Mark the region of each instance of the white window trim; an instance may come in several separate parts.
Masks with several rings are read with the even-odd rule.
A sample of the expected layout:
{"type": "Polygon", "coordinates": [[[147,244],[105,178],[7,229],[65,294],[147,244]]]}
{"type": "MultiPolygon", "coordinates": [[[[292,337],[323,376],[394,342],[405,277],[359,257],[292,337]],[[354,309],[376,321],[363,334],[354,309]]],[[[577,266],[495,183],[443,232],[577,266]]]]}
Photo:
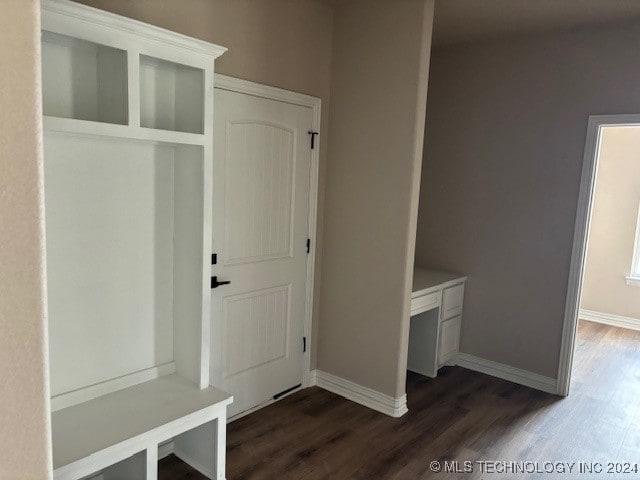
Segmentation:
{"type": "Polygon", "coordinates": [[[640,286],[640,206],[639,208],[638,215],[636,225],[636,232],[635,236],[633,256],[632,261],[631,270],[630,274],[626,277],[626,281],[627,285],[640,286]]]}

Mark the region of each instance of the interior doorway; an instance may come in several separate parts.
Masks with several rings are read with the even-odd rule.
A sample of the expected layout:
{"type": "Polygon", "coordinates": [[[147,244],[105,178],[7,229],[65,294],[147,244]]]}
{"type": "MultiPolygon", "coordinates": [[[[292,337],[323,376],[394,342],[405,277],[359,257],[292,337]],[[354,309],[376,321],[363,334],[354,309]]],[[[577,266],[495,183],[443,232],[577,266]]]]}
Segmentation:
{"type": "Polygon", "coordinates": [[[637,153],[640,149],[640,115],[590,116],[587,134],[579,199],[577,212],[558,379],[558,393],[568,395],[573,372],[580,379],[580,369],[595,351],[601,359],[605,357],[605,350],[634,348],[632,338],[640,328],[640,254],[640,164],[637,153]]]}
{"type": "Polygon", "coordinates": [[[320,102],[317,98],[228,77],[216,75],[214,96],[216,107],[214,122],[213,203],[211,275],[212,336],[211,349],[211,384],[231,393],[235,401],[228,407],[228,417],[233,419],[259,408],[309,385],[313,276],[317,195],[318,147],[310,135],[319,131],[320,102]]]}

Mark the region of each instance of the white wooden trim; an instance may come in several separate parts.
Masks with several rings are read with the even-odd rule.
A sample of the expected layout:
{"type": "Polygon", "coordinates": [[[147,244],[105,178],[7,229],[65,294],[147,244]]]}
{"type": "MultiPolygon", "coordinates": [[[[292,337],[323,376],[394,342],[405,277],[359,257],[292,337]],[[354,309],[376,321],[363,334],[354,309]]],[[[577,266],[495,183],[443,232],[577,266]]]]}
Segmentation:
{"type": "Polygon", "coordinates": [[[305,363],[303,373],[303,387],[309,387],[311,384],[311,360],[312,342],[313,310],[316,254],[317,236],[317,219],[318,197],[319,167],[319,161],[321,126],[321,100],[317,98],[315,104],[311,107],[313,112],[312,130],[318,132],[317,141],[314,148],[311,153],[310,178],[308,232],[308,237],[311,241],[310,250],[307,256],[306,308],[306,312],[304,330],[306,339],[307,347],[305,354],[305,363]]]}
{"type": "Polygon", "coordinates": [[[226,48],[161,28],[115,14],[67,0],[42,0],[41,11],[67,16],[81,23],[88,23],[94,25],[99,25],[108,29],[115,30],[146,39],[203,54],[216,58],[226,52],[226,48]]]}
{"type": "Polygon", "coordinates": [[[579,319],[581,319],[604,324],[622,328],[631,329],[640,331],[640,319],[612,314],[583,309],[579,309],[579,319]]]}
{"type": "Polygon", "coordinates": [[[518,368],[485,359],[472,355],[464,353],[458,353],[456,357],[455,361],[458,366],[489,375],[545,392],[555,394],[557,393],[557,383],[556,379],[518,368]]]}
{"type": "Polygon", "coordinates": [[[94,399],[106,394],[114,392],[145,382],[153,380],[165,375],[169,375],[175,373],[176,369],[174,361],[159,366],[153,367],[85,387],[69,392],[57,395],[51,398],[51,411],[53,412],[94,399]]]}
{"type": "Polygon", "coordinates": [[[312,318],[313,314],[313,302],[315,269],[318,193],[319,161],[321,126],[321,99],[319,98],[253,82],[219,74],[214,74],[214,87],[216,88],[306,107],[312,109],[312,130],[318,132],[315,147],[311,152],[309,203],[308,236],[311,240],[310,252],[307,256],[306,298],[303,332],[307,342],[307,349],[304,356],[302,389],[313,385],[311,375],[312,318]]]}
{"type": "Polygon", "coordinates": [[[159,450],[158,445],[152,444],[144,452],[145,456],[145,460],[146,480],[158,480],[158,470],[159,450]]]}
{"type": "Polygon", "coordinates": [[[400,417],[408,412],[406,394],[402,395],[401,397],[395,398],[347,380],[319,370],[315,370],[315,376],[317,380],[317,386],[326,390],[344,397],[349,400],[392,417],[400,417]]]}
{"type": "Polygon", "coordinates": [[[204,87],[205,101],[204,106],[203,133],[207,139],[203,149],[202,173],[203,177],[201,182],[203,203],[202,218],[203,231],[202,256],[209,261],[202,263],[202,282],[201,286],[202,304],[202,319],[200,335],[200,388],[205,388],[210,384],[211,352],[211,314],[212,310],[210,280],[210,259],[213,241],[212,235],[213,223],[213,145],[214,127],[213,123],[214,117],[214,89],[212,84],[214,76],[213,65],[204,68],[204,87]]]}
{"type": "Polygon", "coordinates": [[[628,276],[626,277],[625,278],[626,284],[630,286],[640,286],[640,277],[634,276],[628,276]]]}
{"type": "Polygon", "coordinates": [[[319,107],[321,102],[319,98],[275,87],[249,81],[216,73],[214,77],[214,84],[215,88],[241,93],[306,107],[311,108],[319,107]]]}
{"type": "Polygon", "coordinates": [[[632,259],[632,264],[630,273],[628,277],[626,277],[627,283],[629,285],[640,285],[640,278],[638,278],[640,275],[640,207],[638,213],[636,224],[636,229],[634,243],[634,247],[632,259]]]}
{"type": "MultiPolygon", "coordinates": [[[[140,83],[140,48],[132,47],[127,50],[127,86],[128,120],[127,125],[137,131],[141,126],[141,98],[140,83]]],[[[85,128],[91,128],[88,124],[85,128]]]]}
{"type": "Polygon", "coordinates": [[[569,392],[579,306],[582,287],[584,268],[593,200],[593,195],[597,173],[601,133],[603,126],[640,126],[640,115],[602,115],[589,117],[584,153],[580,189],[577,207],[571,261],[568,281],[560,355],[558,370],[558,394],[566,396],[569,392]]]}
{"type": "Polygon", "coordinates": [[[77,136],[108,137],[119,139],[163,143],[175,145],[187,145],[204,146],[209,141],[205,135],[184,132],[154,129],[125,125],[113,124],[83,120],[49,116],[43,116],[43,130],[45,134],[50,133],[67,134],[77,136]]]}

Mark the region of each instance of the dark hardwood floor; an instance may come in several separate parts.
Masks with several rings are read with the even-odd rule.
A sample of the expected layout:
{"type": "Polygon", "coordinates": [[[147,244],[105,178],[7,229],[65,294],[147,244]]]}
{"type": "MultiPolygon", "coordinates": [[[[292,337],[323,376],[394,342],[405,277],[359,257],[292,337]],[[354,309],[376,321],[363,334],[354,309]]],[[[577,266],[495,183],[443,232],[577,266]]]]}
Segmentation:
{"type": "MultiPolygon", "coordinates": [[[[436,380],[409,374],[407,385],[409,413],[398,420],[382,415],[318,388],[310,388],[230,424],[228,428],[227,480],[302,480],[331,479],[335,480],[523,478],[640,478],[640,472],[621,475],[598,475],[578,474],[578,463],[571,474],[483,474],[476,462],[472,473],[433,473],[430,468],[430,461],[459,461],[459,469],[464,470],[464,461],[531,461],[528,468],[545,469],[545,462],[628,462],[640,465],[640,333],[582,321],[579,328],[570,396],[564,399],[457,367],[444,368],[436,380]]],[[[162,460],[160,480],[204,479],[174,457],[162,460]]]]}

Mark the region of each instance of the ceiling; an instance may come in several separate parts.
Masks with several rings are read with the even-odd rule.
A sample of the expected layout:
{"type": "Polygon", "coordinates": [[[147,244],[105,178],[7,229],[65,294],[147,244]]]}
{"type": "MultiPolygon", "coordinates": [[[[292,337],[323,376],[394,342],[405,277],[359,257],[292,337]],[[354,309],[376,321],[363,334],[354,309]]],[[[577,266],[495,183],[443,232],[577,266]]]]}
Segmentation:
{"type": "Polygon", "coordinates": [[[433,41],[436,46],[531,33],[538,31],[556,30],[623,22],[640,17],[640,0],[436,0],[436,10],[433,41]]]}

